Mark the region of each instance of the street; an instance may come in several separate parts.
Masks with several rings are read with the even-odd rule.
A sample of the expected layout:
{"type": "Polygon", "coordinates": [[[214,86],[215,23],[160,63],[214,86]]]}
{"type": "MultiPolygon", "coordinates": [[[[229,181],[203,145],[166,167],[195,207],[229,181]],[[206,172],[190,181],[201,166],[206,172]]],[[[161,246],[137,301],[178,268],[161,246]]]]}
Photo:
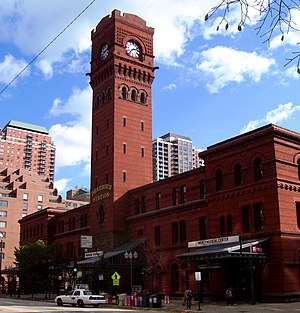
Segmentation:
{"type": "MultiPolygon", "coordinates": [[[[102,307],[98,308],[88,307],[81,308],[69,306],[66,305],[61,307],[57,306],[54,302],[35,301],[18,299],[4,298],[0,298],[0,312],[3,313],[13,313],[11,312],[18,313],[16,312],[25,313],[40,313],[59,312],[63,312],[92,313],[99,312],[103,313],[114,312],[136,312],[138,310],[126,309],[121,309],[114,307],[102,307]]],[[[158,311],[146,311],[141,308],[138,312],[150,312],[154,313],[158,311]]]]}

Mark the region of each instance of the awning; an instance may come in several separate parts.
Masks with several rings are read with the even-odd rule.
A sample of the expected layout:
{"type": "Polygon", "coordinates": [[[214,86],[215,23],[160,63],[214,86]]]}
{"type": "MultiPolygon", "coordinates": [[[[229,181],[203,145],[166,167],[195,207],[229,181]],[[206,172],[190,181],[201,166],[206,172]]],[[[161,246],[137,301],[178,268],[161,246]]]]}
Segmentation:
{"type": "Polygon", "coordinates": [[[261,243],[267,242],[270,238],[260,238],[262,239],[249,240],[241,242],[237,242],[220,244],[199,248],[199,249],[175,256],[182,261],[186,262],[197,261],[204,261],[212,259],[217,260],[215,259],[234,258],[268,258],[268,250],[266,247],[262,247],[261,243]]]}
{"type": "MultiPolygon", "coordinates": [[[[123,254],[127,251],[130,251],[137,248],[137,247],[145,242],[145,240],[135,240],[137,241],[132,241],[128,242],[113,250],[109,252],[104,253],[104,259],[109,259],[118,255],[123,254]]],[[[78,265],[81,266],[91,265],[96,263],[99,261],[99,257],[98,256],[94,257],[88,258],[82,261],[77,262],[78,265]]]]}

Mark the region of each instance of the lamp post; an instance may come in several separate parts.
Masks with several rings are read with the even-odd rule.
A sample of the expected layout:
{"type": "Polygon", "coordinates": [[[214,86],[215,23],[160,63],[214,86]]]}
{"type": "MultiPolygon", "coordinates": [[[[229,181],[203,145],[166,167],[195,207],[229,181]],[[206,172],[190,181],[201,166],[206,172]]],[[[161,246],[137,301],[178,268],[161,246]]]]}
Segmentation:
{"type": "Polygon", "coordinates": [[[138,253],[136,251],[133,253],[130,251],[128,254],[127,250],[124,255],[125,259],[129,261],[130,267],[130,279],[131,293],[132,291],[132,285],[133,287],[132,280],[132,264],[133,260],[138,258],[138,253]]]}

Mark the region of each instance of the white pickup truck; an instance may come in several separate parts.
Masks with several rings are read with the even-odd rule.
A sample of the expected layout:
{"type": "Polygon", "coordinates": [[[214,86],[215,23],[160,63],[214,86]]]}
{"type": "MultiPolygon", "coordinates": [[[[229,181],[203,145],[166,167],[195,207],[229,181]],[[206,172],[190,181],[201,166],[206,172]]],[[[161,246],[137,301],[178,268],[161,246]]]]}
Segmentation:
{"type": "Polygon", "coordinates": [[[70,291],[66,294],[57,296],[54,301],[59,306],[63,306],[61,305],[68,304],[74,306],[78,305],[79,307],[83,307],[86,305],[92,305],[93,307],[97,307],[101,304],[105,304],[106,302],[105,297],[102,295],[98,295],[96,294],[92,291],[84,289],[76,289],[70,291]]]}

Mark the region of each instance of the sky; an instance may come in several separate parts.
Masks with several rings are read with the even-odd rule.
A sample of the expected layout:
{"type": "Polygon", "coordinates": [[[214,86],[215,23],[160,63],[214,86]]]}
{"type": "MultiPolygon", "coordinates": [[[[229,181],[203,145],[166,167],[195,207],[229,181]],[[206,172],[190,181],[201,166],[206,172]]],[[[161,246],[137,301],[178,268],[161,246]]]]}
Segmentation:
{"type": "MultiPolygon", "coordinates": [[[[14,120],[46,127],[56,146],[55,186],[63,197],[66,191],[76,186],[90,188],[90,161],[91,91],[86,73],[90,71],[91,33],[101,19],[116,9],[122,12],[135,14],[147,21],[147,25],[155,28],[154,43],[155,65],[159,67],[152,87],[153,105],[153,139],[170,132],[190,137],[195,147],[204,150],[209,146],[270,123],[300,132],[300,117],[299,76],[295,61],[287,65],[287,58],[292,58],[293,52],[299,51],[300,33],[292,29],[282,42],[276,29],[268,45],[257,31],[259,16],[256,11],[249,11],[250,18],[239,32],[237,27],[240,17],[239,8],[232,7],[229,13],[229,26],[226,31],[225,24],[216,29],[221,17],[217,14],[205,21],[205,15],[221,0],[147,0],[108,0],[0,0],[0,91],[0,126],[5,126],[10,120],[14,120]]],[[[300,26],[300,12],[292,11],[295,27],[300,26]]]]}

